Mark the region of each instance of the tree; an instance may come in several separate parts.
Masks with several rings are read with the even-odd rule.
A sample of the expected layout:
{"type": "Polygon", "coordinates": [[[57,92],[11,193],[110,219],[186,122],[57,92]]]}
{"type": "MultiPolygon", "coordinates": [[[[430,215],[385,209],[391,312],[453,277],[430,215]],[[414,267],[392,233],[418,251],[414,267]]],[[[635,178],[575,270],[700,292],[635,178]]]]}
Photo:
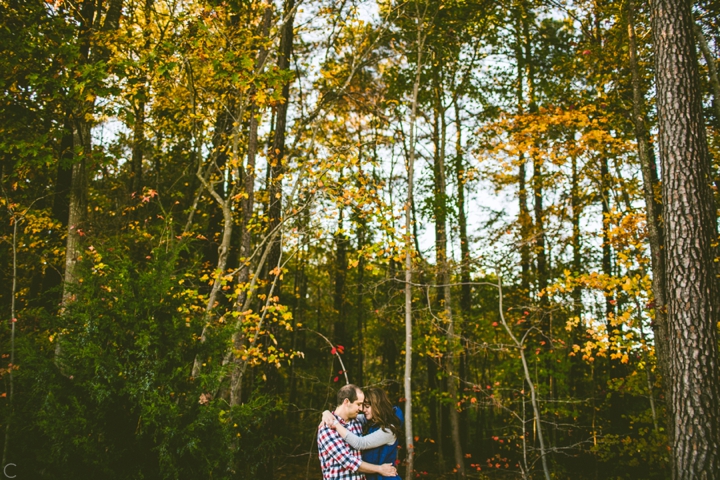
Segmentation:
{"type": "Polygon", "coordinates": [[[715,262],[717,234],[714,203],[709,184],[711,180],[710,161],[701,106],[692,17],[689,3],[658,0],[652,3],[652,19],[659,128],[659,147],[662,169],[663,222],[665,227],[665,257],[667,293],[668,351],[670,362],[669,392],[673,409],[669,420],[672,426],[673,479],[717,478],[720,471],[720,385],[718,365],[717,325],[720,318],[715,262]]]}

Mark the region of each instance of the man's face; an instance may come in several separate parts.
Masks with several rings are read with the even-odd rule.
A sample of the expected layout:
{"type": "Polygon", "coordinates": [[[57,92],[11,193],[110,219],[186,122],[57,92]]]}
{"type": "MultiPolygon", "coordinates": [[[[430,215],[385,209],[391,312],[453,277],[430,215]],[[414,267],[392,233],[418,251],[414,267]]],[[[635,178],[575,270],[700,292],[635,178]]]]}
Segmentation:
{"type": "Polygon", "coordinates": [[[358,389],[357,394],[357,398],[355,402],[350,402],[347,398],[346,400],[348,403],[348,418],[351,419],[356,418],[358,414],[362,411],[364,402],[364,393],[358,389]]]}

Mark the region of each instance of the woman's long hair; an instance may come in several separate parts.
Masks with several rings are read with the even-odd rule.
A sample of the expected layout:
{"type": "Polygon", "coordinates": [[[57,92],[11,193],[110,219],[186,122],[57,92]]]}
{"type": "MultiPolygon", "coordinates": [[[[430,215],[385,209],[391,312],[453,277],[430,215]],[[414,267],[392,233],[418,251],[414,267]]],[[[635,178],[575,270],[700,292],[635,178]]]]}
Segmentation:
{"type": "Polygon", "coordinates": [[[372,419],[368,420],[364,427],[364,434],[366,434],[370,426],[377,426],[383,429],[391,431],[399,440],[400,436],[400,420],[393,411],[393,407],[384,390],[374,387],[370,387],[364,390],[365,398],[365,402],[371,406],[372,410],[372,419]]]}

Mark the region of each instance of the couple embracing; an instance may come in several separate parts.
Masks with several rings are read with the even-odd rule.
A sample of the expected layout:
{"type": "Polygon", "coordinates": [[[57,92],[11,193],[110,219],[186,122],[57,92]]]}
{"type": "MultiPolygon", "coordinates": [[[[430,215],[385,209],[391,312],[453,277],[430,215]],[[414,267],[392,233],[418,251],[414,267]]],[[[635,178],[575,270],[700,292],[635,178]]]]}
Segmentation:
{"type": "Polygon", "coordinates": [[[354,385],[350,384],[341,388],[337,394],[337,406],[334,412],[325,411],[318,432],[318,448],[323,478],[332,480],[349,479],[358,480],[363,479],[372,480],[389,479],[400,480],[395,467],[397,456],[400,428],[403,421],[403,415],[399,408],[393,407],[384,391],[378,388],[370,387],[364,391],[354,385]]]}

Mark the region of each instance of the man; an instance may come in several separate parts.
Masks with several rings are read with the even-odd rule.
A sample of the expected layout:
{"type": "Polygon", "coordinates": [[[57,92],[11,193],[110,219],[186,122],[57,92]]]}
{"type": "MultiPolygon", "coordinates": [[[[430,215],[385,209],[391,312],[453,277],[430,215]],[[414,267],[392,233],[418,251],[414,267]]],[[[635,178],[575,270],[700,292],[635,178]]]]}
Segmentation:
{"type": "MultiPolygon", "coordinates": [[[[363,473],[374,473],[384,476],[396,476],[396,469],[392,464],[376,465],[362,461],[361,453],[349,446],[336,430],[322,424],[318,432],[318,449],[321,466],[324,479],[333,480],[347,479],[358,480],[365,480],[363,473]]],[[[364,395],[360,388],[352,384],[348,384],[340,389],[337,394],[337,407],[333,413],[337,421],[341,422],[348,431],[362,437],[362,424],[356,419],[362,409],[364,401],[364,395]]]]}

